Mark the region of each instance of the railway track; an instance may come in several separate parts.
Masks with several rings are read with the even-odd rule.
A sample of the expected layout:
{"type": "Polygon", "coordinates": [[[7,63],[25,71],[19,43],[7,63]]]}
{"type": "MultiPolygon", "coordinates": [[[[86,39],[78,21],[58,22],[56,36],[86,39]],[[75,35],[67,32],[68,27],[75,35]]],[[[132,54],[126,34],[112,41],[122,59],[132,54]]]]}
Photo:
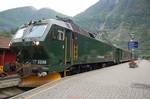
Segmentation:
{"type": "Polygon", "coordinates": [[[20,88],[16,86],[18,86],[20,81],[21,81],[20,76],[16,74],[12,75],[9,75],[5,77],[1,77],[0,80],[0,99],[4,99],[17,95],[22,93],[31,89],[32,88],[28,89],[30,88],[20,88]]]}
{"type": "Polygon", "coordinates": [[[14,75],[10,75],[5,77],[1,77],[0,80],[0,90],[4,88],[6,88],[16,86],[19,84],[20,80],[21,80],[19,75],[15,74],[14,75]]]}
{"type": "Polygon", "coordinates": [[[0,89],[0,99],[6,99],[14,96],[25,92],[31,89],[32,88],[28,89],[30,88],[26,88],[12,87],[8,87],[10,88],[6,88],[0,89]]]}

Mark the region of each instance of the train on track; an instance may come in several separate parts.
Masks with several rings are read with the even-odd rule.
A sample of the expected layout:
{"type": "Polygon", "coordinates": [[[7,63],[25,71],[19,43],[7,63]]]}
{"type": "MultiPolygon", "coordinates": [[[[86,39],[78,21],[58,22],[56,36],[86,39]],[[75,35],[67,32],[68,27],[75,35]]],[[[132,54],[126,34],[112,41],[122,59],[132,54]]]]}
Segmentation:
{"type": "Polygon", "coordinates": [[[32,21],[28,23],[21,26],[16,33],[12,39],[10,43],[10,47],[12,51],[16,52],[17,58],[16,63],[17,67],[17,71],[22,75],[22,84],[19,86],[23,86],[32,87],[40,85],[52,80],[56,80],[61,78],[61,76],[71,75],[74,74],[86,71],[87,70],[91,70],[125,62],[129,60],[131,55],[132,54],[128,51],[123,50],[110,44],[108,44],[104,42],[99,39],[97,39],[96,35],[85,30],[81,28],[72,21],[72,20],[64,18],[58,18],[56,19],[47,19],[32,21]]]}

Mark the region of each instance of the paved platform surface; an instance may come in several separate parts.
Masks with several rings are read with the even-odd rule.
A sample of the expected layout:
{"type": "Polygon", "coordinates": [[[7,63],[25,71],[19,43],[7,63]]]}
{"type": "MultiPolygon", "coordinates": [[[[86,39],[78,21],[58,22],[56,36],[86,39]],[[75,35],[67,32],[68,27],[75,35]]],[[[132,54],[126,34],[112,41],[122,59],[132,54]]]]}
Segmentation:
{"type": "Polygon", "coordinates": [[[128,63],[126,63],[102,69],[89,72],[65,78],[61,80],[51,84],[49,83],[38,88],[32,90],[28,92],[22,94],[12,98],[15,99],[24,99],[22,98],[29,99],[150,99],[150,62],[146,60],[140,60],[142,61],[138,61],[138,63],[139,67],[135,68],[129,68],[128,63]]]}

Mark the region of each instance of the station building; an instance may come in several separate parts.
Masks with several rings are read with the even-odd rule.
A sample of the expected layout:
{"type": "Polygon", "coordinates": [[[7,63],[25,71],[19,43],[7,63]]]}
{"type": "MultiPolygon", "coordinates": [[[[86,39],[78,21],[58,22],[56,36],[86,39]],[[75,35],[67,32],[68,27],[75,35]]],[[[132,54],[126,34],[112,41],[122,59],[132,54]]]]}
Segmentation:
{"type": "Polygon", "coordinates": [[[14,51],[13,53],[12,49],[11,51],[9,46],[10,40],[10,38],[4,37],[0,37],[0,72],[8,72],[12,71],[11,65],[16,63],[16,55],[14,51]]]}

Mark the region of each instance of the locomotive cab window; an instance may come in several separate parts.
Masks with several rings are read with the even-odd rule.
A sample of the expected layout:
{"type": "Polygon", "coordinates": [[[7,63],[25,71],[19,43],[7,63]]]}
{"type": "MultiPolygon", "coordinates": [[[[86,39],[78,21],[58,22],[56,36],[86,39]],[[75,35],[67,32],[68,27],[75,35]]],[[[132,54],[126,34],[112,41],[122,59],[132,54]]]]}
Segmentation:
{"type": "Polygon", "coordinates": [[[30,33],[26,36],[30,38],[31,37],[41,37],[44,33],[47,27],[47,24],[44,24],[40,25],[34,25],[30,31],[30,33]]]}
{"type": "Polygon", "coordinates": [[[65,33],[63,28],[57,26],[53,26],[50,32],[51,34],[51,38],[53,39],[62,40],[63,41],[65,37],[65,33]]]}
{"type": "Polygon", "coordinates": [[[14,39],[17,39],[22,38],[26,29],[26,27],[19,29],[14,37],[14,39]]]}
{"type": "Polygon", "coordinates": [[[64,40],[64,32],[60,30],[58,30],[58,40],[64,40]]]}

